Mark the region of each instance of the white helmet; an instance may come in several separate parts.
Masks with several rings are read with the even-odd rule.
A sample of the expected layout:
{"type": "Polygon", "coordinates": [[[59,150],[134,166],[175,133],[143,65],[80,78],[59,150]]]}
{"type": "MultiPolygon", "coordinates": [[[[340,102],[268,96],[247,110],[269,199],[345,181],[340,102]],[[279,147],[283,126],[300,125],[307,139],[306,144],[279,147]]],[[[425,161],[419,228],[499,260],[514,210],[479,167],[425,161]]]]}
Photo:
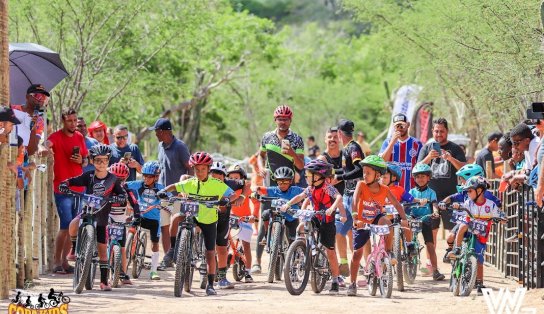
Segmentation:
{"type": "Polygon", "coordinates": [[[221,162],[217,161],[215,162],[213,162],[211,168],[210,167],[210,172],[213,171],[221,172],[222,173],[226,176],[227,176],[227,169],[225,165],[221,162]]]}

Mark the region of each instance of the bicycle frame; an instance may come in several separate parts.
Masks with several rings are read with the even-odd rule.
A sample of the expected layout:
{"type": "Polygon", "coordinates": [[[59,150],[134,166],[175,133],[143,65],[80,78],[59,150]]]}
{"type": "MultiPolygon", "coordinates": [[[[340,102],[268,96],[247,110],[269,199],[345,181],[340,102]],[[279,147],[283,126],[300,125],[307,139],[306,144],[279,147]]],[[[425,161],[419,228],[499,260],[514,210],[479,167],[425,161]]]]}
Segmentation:
{"type": "Polygon", "coordinates": [[[389,255],[386,251],[385,246],[385,239],[386,235],[384,234],[380,235],[376,235],[372,233],[373,240],[376,236],[380,239],[377,241],[373,241],[371,252],[367,259],[367,262],[364,270],[368,273],[371,271],[367,268],[370,266],[373,261],[374,267],[374,275],[379,279],[382,275],[382,266],[380,262],[381,259],[386,256],[389,257],[389,255]]]}

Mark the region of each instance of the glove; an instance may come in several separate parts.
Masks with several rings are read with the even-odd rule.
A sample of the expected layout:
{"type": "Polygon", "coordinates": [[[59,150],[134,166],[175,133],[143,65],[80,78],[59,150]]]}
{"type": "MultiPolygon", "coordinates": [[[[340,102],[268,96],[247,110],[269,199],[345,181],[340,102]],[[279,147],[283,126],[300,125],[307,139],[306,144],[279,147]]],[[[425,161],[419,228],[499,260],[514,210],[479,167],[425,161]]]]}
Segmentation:
{"type": "Polygon", "coordinates": [[[141,218],[139,216],[135,216],[132,221],[132,225],[135,226],[139,226],[141,223],[141,218]]]}
{"type": "Polygon", "coordinates": [[[229,199],[225,198],[221,198],[223,199],[219,200],[218,205],[221,206],[227,206],[229,203],[229,199]]]}
{"type": "Polygon", "coordinates": [[[446,210],[447,208],[447,204],[444,202],[439,202],[438,205],[437,205],[440,210],[446,210]]]}
{"type": "Polygon", "coordinates": [[[69,193],[70,191],[69,187],[68,187],[67,183],[64,182],[59,185],[59,189],[60,193],[65,194],[69,193]]]}
{"type": "Polygon", "coordinates": [[[124,197],[126,196],[116,195],[111,197],[111,202],[114,203],[125,203],[126,201],[126,197],[124,197]]]}
{"type": "Polygon", "coordinates": [[[163,199],[167,199],[168,197],[167,192],[163,190],[159,190],[161,191],[158,191],[156,195],[157,195],[158,198],[163,199]]]}

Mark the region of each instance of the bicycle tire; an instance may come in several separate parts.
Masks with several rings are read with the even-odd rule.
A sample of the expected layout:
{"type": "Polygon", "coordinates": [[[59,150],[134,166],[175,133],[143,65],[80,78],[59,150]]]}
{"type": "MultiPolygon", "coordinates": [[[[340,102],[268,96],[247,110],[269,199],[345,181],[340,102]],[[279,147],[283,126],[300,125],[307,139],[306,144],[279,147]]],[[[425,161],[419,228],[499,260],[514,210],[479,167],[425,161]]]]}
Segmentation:
{"type": "Polygon", "coordinates": [[[284,254],[282,253],[281,252],[278,256],[276,265],[275,270],[275,280],[280,281],[282,278],[282,272],[285,262],[284,254]]]}
{"type": "Polygon", "coordinates": [[[201,233],[199,233],[197,237],[198,241],[197,241],[199,249],[199,254],[201,262],[199,268],[199,272],[201,276],[200,281],[200,289],[206,289],[208,281],[207,280],[207,267],[206,254],[206,250],[204,241],[203,237],[201,233]]]}
{"type": "Polygon", "coordinates": [[[375,275],[375,270],[373,264],[375,262],[370,262],[369,265],[369,273],[367,276],[367,282],[369,295],[374,296],[375,296],[377,291],[378,285],[377,278],[375,275]]]}
{"type": "Polygon", "coordinates": [[[416,256],[408,256],[405,262],[402,263],[404,281],[409,284],[413,284],[415,281],[416,276],[417,278],[417,273],[419,262],[419,249],[418,245],[414,242],[415,248],[418,252],[416,256]]]}
{"type": "Polygon", "coordinates": [[[93,251],[94,231],[94,227],[91,225],[86,225],[82,231],[80,235],[82,239],[79,249],[80,249],[80,253],[76,261],[76,267],[73,282],[74,291],[77,295],[81,293],[84,287],[90,272],[92,260],[93,251]]]}
{"type": "Polygon", "coordinates": [[[93,261],[91,267],[90,275],[89,275],[85,284],[85,289],[88,290],[92,290],[92,289],[94,285],[96,275],[97,263],[98,262],[93,261]]]}
{"type": "Polygon", "coordinates": [[[178,240],[178,245],[176,259],[175,271],[174,294],[175,297],[181,297],[183,288],[185,281],[186,271],[188,262],[189,255],[190,235],[188,230],[183,229],[180,236],[178,240]]]}
{"type": "Polygon", "coordinates": [[[110,263],[111,275],[110,273],[112,287],[116,288],[119,286],[120,276],[122,265],[121,260],[122,258],[121,253],[121,249],[120,245],[116,244],[111,248],[113,248],[110,253],[110,260],[109,258],[110,263]]]}
{"type": "Polygon", "coordinates": [[[280,222],[273,222],[272,228],[272,232],[273,236],[272,236],[270,256],[269,266],[267,280],[268,283],[273,283],[276,271],[275,272],[278,257],[279,249],[281,238],[281,232],[282,226],[280,222]]]}
{"type": "Polygon", "coordinates": [[[196,236],[193,232],[193,235],[191,243],[191,251],[188,268],[186,270],[187,275],[186,275],[184,283],[184,289],[187,293],[191,292],[194,273],[196,266],[195,261],[197,260],[198,254],[198,245],[197,240],[199,239],[195,239],[196,236]]]}
{"type": "Polygon", "coordinates": [[[142,270],[145,266],[146,251],[147,245],[147,233],[142,233],[138,241],[137,250],[136,249],[135,260],[137,260],[138,261],[136,267],[136,274],[133,273],[133,277],[136,278],[140,277],[142,270]]]}
{"type": "Polygon", "coordinates": [[[382,298],[391,298],[393,287],[393,268],[389,257],[385,256],[382,260],[382,275],[379,280],[379,285],[380,291],[382,298]]]}
{"type": "Polygon", "coordinates": [[[245,266],[243,261],[238,257],[236,257],[233,266],[232,271],[234,280],[238,282],[242,281],[243,277],[244,279],[245,271],[245,266]]]}
{"type": "Polygon", "coordinates": [[[55,300],[50,300],[48,305],[51,307],[56,307],[58,304],[59,303],[55,300]]]}
{"type": "Polygon", "coordinates": [[[402,229],[398,226],[394,228],[394,243],[393,252],[397,260],[397,263],[395,268],[396,272],[397,288],[398,291],[404,291],[403,267],[404,261],[402,249],[405,248],[404,243],[404,238],[402,233],[402,229]]]}
{"type": "Polygon", "coordinates": [[[452,292],[454,296],[458,296],[459,294],[459,282],[456,274],[458,266],[459,266],[457,262],[458,261],[455,261],[452,266],[452,268],[450,276],[450,285],[449,289],[451,293],[452,292]]]}
{"type": "Polygon", "coordinates": [[[289,248],[286,255],[286,259],[283,272],[285,285],[288,291],[292,295],[299,295],[303,293],[309,279],[309,259],[310,257],[307,251],[305,239],[300,239],[293,242],[289,248]],[[300,285],[296,288],[293,283],[294,276],[298,279],[302,278],[300,285]],[[300,263],[295,265],[295,261],[298,261],[302,255],[303,259],[300,263]],[[300,272],[304,272],[301,277],[300,272]]]}
{"type": "Polygon", "coordinates": [[[459,296],[469,296],[474,286],[476,278],[477,268],[477,261],[476,256],[470,255],[464,260],[465,266],[464,264],[465,271],[461,275],[458,282],[459,284],[459,296]]]}
{"type": "Polygon", "coordinates": [[[135,248],[132,247],[132,245],[134,238],[135,234],[131,232],[128,232],[128,233],[125,246],[126,250],[125,251],[127,263],[127,265],[131,265],[134,255],[135,248]]]}
{"type": "Polygon", "coordinates": [[[62,302],[67,304],[70,303],[71,300],[70,299],[68,296],[63,296],[61,299],[62,302]]]}
{"type": "Polygon", "coordinates": [[[311,272],[311,279],[310,281],[313,292],[319,294],[324,288],[328,279],[328,274],[330,274],[330,266],[326,255],[319,249],[317,255],[313,261],[314,266],[311,272]]]}

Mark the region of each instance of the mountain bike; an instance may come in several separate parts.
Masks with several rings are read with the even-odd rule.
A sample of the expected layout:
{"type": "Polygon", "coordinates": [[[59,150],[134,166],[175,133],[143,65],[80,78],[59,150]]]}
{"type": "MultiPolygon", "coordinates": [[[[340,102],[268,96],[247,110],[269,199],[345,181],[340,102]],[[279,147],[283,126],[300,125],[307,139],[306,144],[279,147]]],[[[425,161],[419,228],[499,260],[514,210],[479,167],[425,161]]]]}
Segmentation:
{"type": "MultiPolygon", "coordinates": [[[[232,236],[229,231],[227,234],[228,238],[228,244],[229,250],[227,267],[232,266],[233,277],[235,281],[239,282],[245,277],[246,273],[246,266],[248,266],[246,260],[243,247],[242,242],[236,235],[232,236]]],[[[240,222],[248,222],[250,217],[239,217],[231,214],[229,221],[229,229],[236,230],[240,230],[240,222]]]]}
{"type": "Polygon", "coordinates": [[[393,290],[393,270],[391,262],[391,257],[385,247],[385,238],[390,232],[390,226],[386,225],[377,225],[372,224],[364,226],[363,230],[369,230],[374,238],[371,253],[368,257],[365,269],[365,275],[367,278],[369,294],[375,296],[379,286],[381,296],[385,298],[390,298],[393,290]],[[379,238],[376,242],[375,237],[379,238]]]}
{"type": "Polygon", "coordinates": [[[107,254],[109,258],[109,264],[112,287],[118,287],[119,285],[120,275],[123,271],[122,266],[122,250],[121,252],[122,247],[119,241],[123,239],[125,232],[125,226],[132,224],[130,223],[122,223],[114,221],[110,218],[107,228],[108,239],[107,254]]]}
{"type": "Polygon", "coordinates": [[[290,246],[287,252],[284,269],[284,279],[286,287],[291,295],[299,295],[303,293],[305,289],[311,273],[311,285],[312,289],[315,293],[319,293],[324,289],[326,282],[330,279],[332,274],[325,249],[320,242],[320,236],[317,219],[314,219],[315,215],[325,215],[325,211],[303,210],[298,210],[294,215],[300,222],[304,223],[304,231],[303,236],[296,239],[290,246]]]}
{"type": "Polygon", "coordinates": [[[398,264],[402,264],[403,279],[409,284],[413,284],[417,275],[417,271],[420,264],[421,264],[421,260],[420,256],[421,252],[425,247],[424,245],[420,244],[418,235],[422,232],[423,223],[429,221],[433,215],[429,214],[418,218],[408,215],[408,221],[409,227],[412,232],[412,239],[411,244],[413,245],[415,253],[414,255],[406,254],[402,259],[402,261],[398,261],[398,264]]]}

